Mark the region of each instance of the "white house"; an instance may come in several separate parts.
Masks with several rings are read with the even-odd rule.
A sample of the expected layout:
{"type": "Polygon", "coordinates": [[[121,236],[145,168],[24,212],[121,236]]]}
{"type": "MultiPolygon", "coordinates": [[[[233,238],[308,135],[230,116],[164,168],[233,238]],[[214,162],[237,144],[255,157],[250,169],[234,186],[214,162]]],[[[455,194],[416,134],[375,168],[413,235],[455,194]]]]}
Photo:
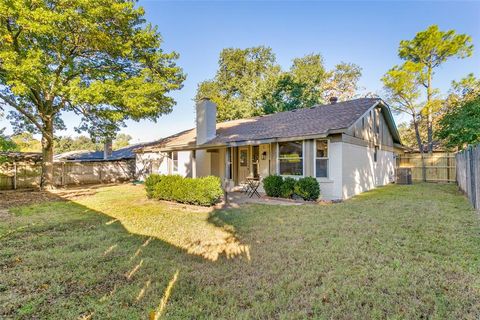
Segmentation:
{"type": "Polygon", "coordinates": [[[188,177],[196,177],[210,175],[218,176],[231,187],[241,184],[248,177],[257,177],[261,179],[272,174],[292,177],[315,176],[320,184],[322,199],[345,199],[378,186],[394,182],[395,150],[401,147],[400,138],[389,107],[383,100],[376,98],[363,98],[343,102],[332,99],[330,104],[251,118],[216,123],[216,105],[208,99],[200,101],[196,107],[196,128],[173,135],[148,146],[136,150],[136,166],[137,176],[142,179],[150,173],[177,174],[188,177]]]}

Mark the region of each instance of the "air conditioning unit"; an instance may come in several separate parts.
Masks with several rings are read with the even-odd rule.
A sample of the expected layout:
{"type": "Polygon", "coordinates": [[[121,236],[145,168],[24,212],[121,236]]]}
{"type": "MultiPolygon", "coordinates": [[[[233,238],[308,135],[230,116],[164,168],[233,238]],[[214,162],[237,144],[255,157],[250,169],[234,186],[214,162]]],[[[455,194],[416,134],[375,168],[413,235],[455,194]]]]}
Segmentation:
{"type": "Polygon", "coordinates": [[[412,172],[411,168],[397,168],[396,173],[396,183],[402,185],[411,185],[412,183],[412,172]]]}

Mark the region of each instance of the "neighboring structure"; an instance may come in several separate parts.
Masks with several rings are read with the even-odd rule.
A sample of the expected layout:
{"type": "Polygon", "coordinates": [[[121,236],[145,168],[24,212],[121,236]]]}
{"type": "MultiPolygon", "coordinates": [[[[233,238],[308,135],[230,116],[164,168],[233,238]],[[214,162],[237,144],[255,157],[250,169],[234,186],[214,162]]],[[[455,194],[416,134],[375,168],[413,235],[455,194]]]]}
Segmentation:
{"type": "Polygon", "coordinates": [[[212,175],[219,176],[229,188],[239,185],[248,177],[256,177],[263,178],[272,174],[293,177],[313,176],[319,180],[322,199],[345,199],[372,188],[393,182],[395,166],[395,152],[400,152],[402,148],[398,132],[389,108],[383,100],[374,98],[363,98],[338,103],[334,99],[330,105],[321,105],[306,109],[302,109],[245,119],[216,123],[216,107],[214,103],[206,99],[197,104],[196,128],[188,130],[135,150],[137,154],[136,169],[138,178],[143,179],[150,173],[175,174],[190,177],[212,175]]]}
{"type": "Polygon", "coordinates": [[[105,151],[92,151],[84,150],[72,151],[59,154],[54,156],[54,161],[78,161],[82,162],[95,161],[119,161],[121,160],[126,161],[130,160],[134,161],[136,157],[134,151],[134,149],[147,146],[149,144],[140,144],[130,145],[126,147],[116,150],[112,150],[111,145],[106,144],[104,150],[105,151]]]}
{"type": "MultiPolygon", "coordinates": [[[[94,151],[76,151],[59,154],[54,156],[54,184],[58,186],[89,184],[120,182],[131,181],[135,179],[135,153],[132,151],[136,148],[148,146],[148,143],[134,145],[112,151],[111,146],[107,145],[104,151],[92,152],[94,151]]],[[[9,152],[2,152],[0,155],[0,189],[35,188],[39,186],[41,173],[41,163],[42,157],[41,153],[9,152]]]]}

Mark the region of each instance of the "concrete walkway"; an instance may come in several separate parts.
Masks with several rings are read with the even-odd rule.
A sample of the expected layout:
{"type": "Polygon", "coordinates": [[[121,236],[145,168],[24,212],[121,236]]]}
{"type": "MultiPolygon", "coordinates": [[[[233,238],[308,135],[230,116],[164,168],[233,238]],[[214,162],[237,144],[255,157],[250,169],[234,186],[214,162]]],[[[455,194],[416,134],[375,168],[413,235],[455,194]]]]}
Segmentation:
{"type": "Polygon", "coordinates": [[[231,207],[235,208],[239,207],[244,204],[258,204],[281,205],[300,205],[305,204],[305,202],[285,199],[277,199],[268,197],[264,194],[260,193],[261,197],[254,195],[250,198],[247,194],[243,192],[236,191],[234,192],[228,192],[228,201],[220,204],[223,207],[231,207]]]}

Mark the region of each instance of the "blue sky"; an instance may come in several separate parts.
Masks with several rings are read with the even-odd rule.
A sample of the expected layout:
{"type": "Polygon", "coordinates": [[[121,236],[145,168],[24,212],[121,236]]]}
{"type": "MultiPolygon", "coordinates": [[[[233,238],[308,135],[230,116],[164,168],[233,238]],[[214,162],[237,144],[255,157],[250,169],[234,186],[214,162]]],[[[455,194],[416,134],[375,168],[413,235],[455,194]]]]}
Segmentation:
{"type": "MultiPolygon", "coordinates": [[[[452,80],[458,80],[472,71],[480,77],[480,2],[359,2],[294,2],[254,1],[248,2],[218,1],[209,2],[191,1],[139,1],[145,9],[147,20],[158,26],[163,38],[163,48],[167,51],[177,51],[180,55],[179,64],[187,75],[183,89],[172,94],[178,103],[172,113],[162,117],[155,123],[149,121],[131,122],[122,131],[133,136],[133,142],[154,140],[194,126],[194,105],[193,100],[198,82],[214,77],[219,53],[225,46],[242,48],[260,45],[271,46],[279,64],[285,69],[289,68],[293,58],[317,52],[323,55],[327,67],[331,67],[342,61],[355,63],[362,67],[363,73],[360,84],[366,91],[381,93],[381,76],[392,66],[401,62],[396,54],[400,40],[413,38],[416,32],[423,30],[431,24],[438,24],[442,30],[453,29],[460,33],[472,35],[475,47],[474,55],[467,59],[449,61],[438,70],[433,83],[445,94],[452,80]]],[[[73,115],[65,115],[68,131],[57,132],[62,135],[76,135],[72,128],[79,122],[73,115]]],[[[10,126],[6,120],[0,120],[0,128],[10,126]]]]}

